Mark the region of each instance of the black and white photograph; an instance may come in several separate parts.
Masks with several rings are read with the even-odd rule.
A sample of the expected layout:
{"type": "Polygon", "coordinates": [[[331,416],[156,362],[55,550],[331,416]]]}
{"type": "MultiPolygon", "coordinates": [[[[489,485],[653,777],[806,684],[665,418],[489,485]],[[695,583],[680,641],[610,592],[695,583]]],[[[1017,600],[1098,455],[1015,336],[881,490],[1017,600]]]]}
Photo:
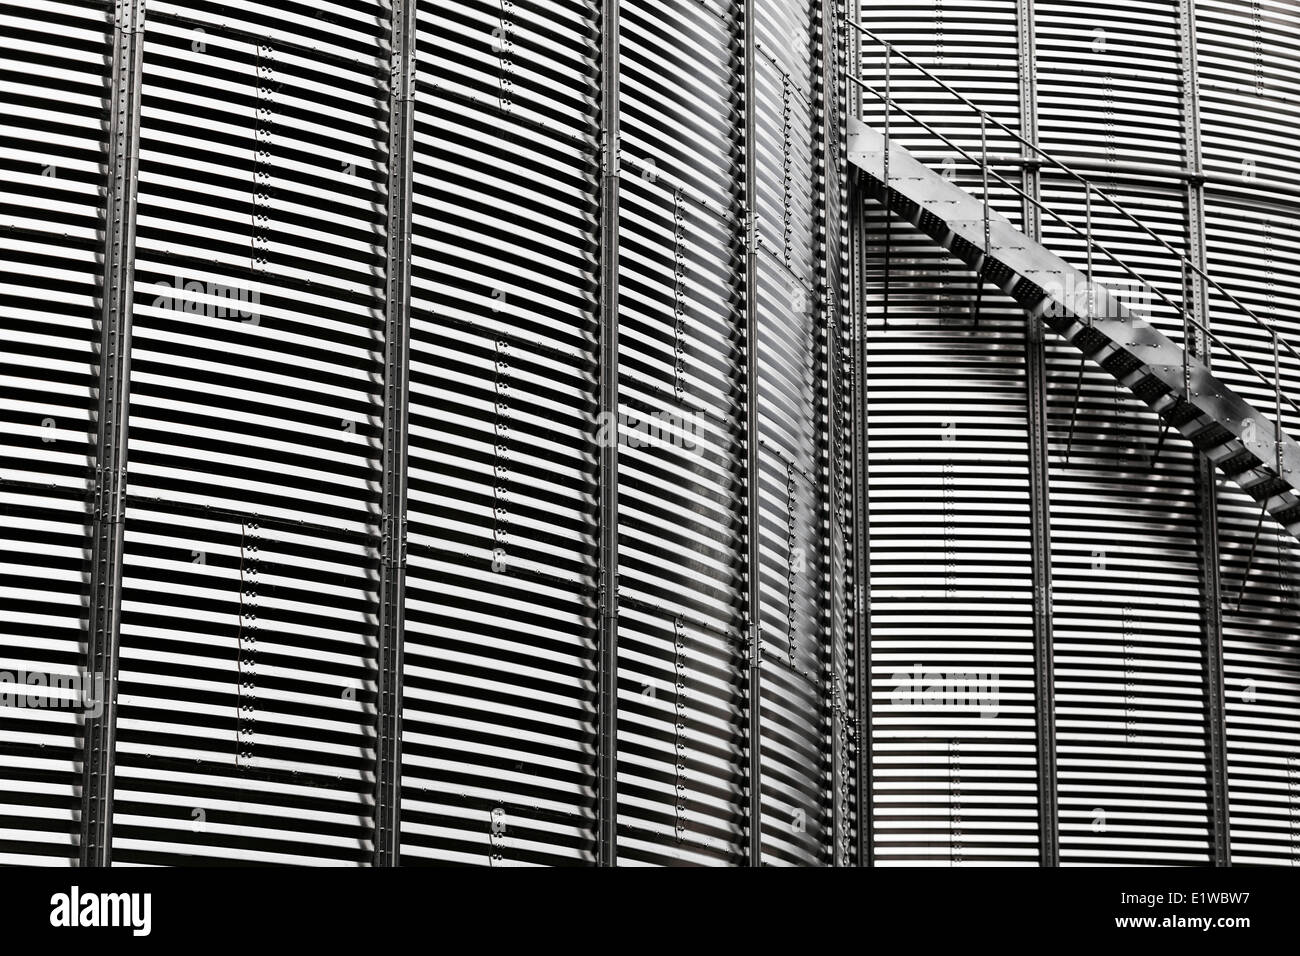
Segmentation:
{"type": "Polygon", "coordinates": [[[748,929],[810,907],[944,935],[979,922],[990,939],[1202,940],[1229,947],[1292,922],[1300,853],[1300,0],[0,0],[0,924],[15,939],[217,944],[222,935],[290,943],[410,931],[423,919],[545,935],[582,894],[605,893],[639,914],[609,944],[678,911],[678,937],[736,907],[748,929]],[[693,890],[665,874],[662,905],[622,875],[486,875],[490,869],[852,869],[805,887],[727,878],[693,890]]]}

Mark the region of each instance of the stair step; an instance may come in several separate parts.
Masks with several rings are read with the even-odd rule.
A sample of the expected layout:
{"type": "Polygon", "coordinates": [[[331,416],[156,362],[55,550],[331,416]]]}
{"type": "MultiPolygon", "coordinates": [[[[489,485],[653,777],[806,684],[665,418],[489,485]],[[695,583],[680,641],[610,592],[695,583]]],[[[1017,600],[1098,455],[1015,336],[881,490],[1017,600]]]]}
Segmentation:
{"type": "Polygon", "coordinates": [[[1224,426],[1218,422],[1212,422],[1204,428],[1191,436],[1191,440],[1196,448],[1201,451],[1208,451],[1221,446],[1234,439],[1234,435],[1224,426]]]}
{"type": "Polygon", "coordinates": [[[989,256],[985,256],[979,268],[979,275],[988,280],[994,285],[1000,288],[1004,287],[1015,274],[1012,269],[1000,261],[989,256]]]}
{"type": "Polygon", "coordinates": [[[1247,449],[1243,448],[1218,464],[1219,469],[1228,477],[1235,477],[1257,467],[1261,464],[1260,459],[1247,449]]]}
{"type": "Polygon", "coordinates": [[[942,243],[946,237],[949,230],[943,219],[928,210],[922,210],[918,225],[922,232],[937,242],[942,243]]]}
{"type": "Polygon", "coordinates": [[[961,236],[954,235],[951,242],[950,251],[959,259],[974,269],[981,257],[981,252],[977,246],[961,236]]]}
{"type": "Polygon", "coordinates": [[[1180,431],[1187,425],[1201,416],[1200,410],[1189,402],[1182,398],[1178,398],[1175,403],[1165,410],[1163,416],[1170,426],[1180,431]]]}
{"type": "Polygon", "coordinates": [[[1011,293],[1012,297],[1025,308],[1030,309],[1034,308],[1047,298],[1046,291],[1040,286],[1026,278],[1022,277],[1018,280],[1011,293]]]}
{"type": "Polygon", "coordinates": [[[1106,336],[1094,327],[1084,325],[1075,336],[1072,343],[1088,357],[1093,357],[1105,347],[1110,341],[1106,336]]]}
{"type": "Polygon", "coordinates": [[[1163,396],[1171,392],[1171,387],[1154,374],[1148,374],[1131,388],[1135,396],[1148,405],[1153,405],[1163,396]]]}
{"type": "Polygon", "coordinates": [[[1141,368],[1143,363],[1130,353],[1121,349],[1117,350],[1100,362],[1101,367],[1118,379],[1123,380],[1141,368]]]}
{"type": "Polygon", "coordinates": [[[1287,481],[1279,477],[1271,475],[1265,479],[1254,484],[1245,486],[1245,490],[1257,501],[1264,502],[1276,496],[1293,490],[1287,481]]]}
{"type": "Polygon", "coordinates": [[[1278,512],[1273,512],[1273,517],[1284,526],[1290,528],[1290,526],[1300,521],[1300,502],[1278,512]]]}

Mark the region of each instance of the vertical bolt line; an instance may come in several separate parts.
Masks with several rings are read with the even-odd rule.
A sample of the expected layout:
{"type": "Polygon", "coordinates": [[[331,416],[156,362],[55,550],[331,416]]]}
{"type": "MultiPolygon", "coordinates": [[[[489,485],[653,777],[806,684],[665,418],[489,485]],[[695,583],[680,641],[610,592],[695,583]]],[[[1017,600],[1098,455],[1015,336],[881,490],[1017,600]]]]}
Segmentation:
{"type": "Polygon", "coordinates": [[[373,860],[375,866],[395,866],[400,864],[402,728],[407,527],[411,255],[413,204],[413,147],[416,82],[416,0],[392,0],[388,166],[387,252],[384,333],[382,484],[377,699],[376,779],[373,860]]]}
{"type": "MultiPolygon", "coordinates": [[[[1193,480],[1197,517],[1197,535],[1202,587],[1201,614],[1204,687],[1208,757],[1207,775],[1212,857],[1215,866],[1231,866],[1230,805],[1226,752],[1225,699],[1223,652],[1223,589],[1219,536],[1217,491],[1214,466],[1203,452],[1194,452],[1193,480]]],[[[1200,270],[1191,279],[1192,314],[1196,333],[1184,345],[1185,356],[1191,348],[1208,369],[1211,365],[1208,299],[1204,276],[1208,266],[1199,92],[1195,0],[1178,0],[1181,94],[1185,151],[1184,164],[1192,174],[1187,178],[1188,260],[1200,270]]],[[[1190,365],[1185,372],[1185,399],[1191,401],[1190,365]]]]}
{"type": "Polygon", "coordinates": [[[105,237],[99,360],[99,394],[86,669],[88,679],[101,674],[103,688],[100,715],[85,718],[79,857],[82,866],[106,866],[111,864],[113,801],[124,542],[125,498],[127,482],[131,344],[143,50],[146,11],[144,0],[117,0],[115,7],[105,212],[105,237]]]}
{"type": "MultiPolygon", "coordinates": [[[[1026,395],[1029,455],[1032,604],[1034,643],[1034,696],[1040,865],[1051,867],[1059,865],[1059,832],[1055,710],[1053,592],[1050,495],[1050,426],[1047,413],[1047,361],[1042,318],[1036,310],[1025,310],[1026,395]]],[[[1030,144],[1038,144],[1035,15],[1034,0],[1017,0],[1019,118],[1022,137],[1030,144]]],[[[1041,242],[1041,212],[1035,201],[1040,200],[1041,178],[1038,164],[1026,162],[1022,167],[1022,224],[1024,233],[1034,242],[1041,242]]],[[[1035,159],[1031,149],[1025,148],[1024,158],[1035,159]]]]}
{"type": "Polygon", "coordinates": [[[822,731],[829,744],[830,864],[843,866],[847,816],[842,799],[844,778],[843,725],[839,683],[843,634],[842,597],[837,561],[841,531],[842,481],[840,476],[842,429],[839,417],[841,301],[845,180],[841,165],[845,132],[841,94],[842,75],[838,59],[840,20],[835,15],[842,0],[822,0],[814,7],[815,41],[813,60],[815,89],[814,132],[819,173],[813,196],[814,209],[821,220],[821,228],[816,230],[817,300],[818,317],[813,326],[820,330],[817,414],[823,419],[818,431],[817,485],[824,493],[819,505],[819,535],[824,545],[818,568],[823,641],[819,642],[818,655],[823,706],[829,706],[829,720],[824,720],[822,731]]]}
{"type": "MultiPolygon", "coordinates": [[[[871,866],[871,719],[869,649],[869,567],[867,545],[866,373],[865,278],[865,198],[859,181],[852,184],[849,204],[851,337],[850,354],[852,373],[851,407],[852,453],[852,522],[853,666],[852,670],[855,777],[855,861],[858,866],[871,866]]],[[[846,34],[849,77],[859,78],[862,36],[858,30],[850,28],[846,34]]],[[[862,92],[855,82],[848,90],[854,114],[861,116],[862,92]]],[[[860,22],[861,0],[851,0],[852,23],[860,22]]]]}
{"type": "Polygon", "coordinates": [[[851,459],[846,454],[847,402],[851,394],[851,383],[846,377],[846,316],[848,308],[848,179],[847,156],[848,130],[848,80],[846,75],[848,46],[853,31],[843,19],[843,0],[827,0],[824,11],[827,37],[826,75],[834,83],[829,101],[828,150],[835,176],[832,197],[836,207],[835,259],[827,264],[828,273],[837,276],[834,299],[830,299],[833,321],[827,323],[833,373],[828,375],[828,410],[832,417],[831,449],[833,453],[831,474],[834,482],[831,492],[831,583],[834,602],[832,608],[835,639],[831,661],[835,751],[836,865],[849,865],[851,858],[851,785],[848,771],[851,724],[847,712],[848,611],[851,583],[847,578],[847,518],[845,511],[851,478],[851,459]],[[835,553],[841,554],[839,568],[833,562],[835,553]]]}
{"type": "Polygon", "coordinates": [[[600,151],[601,173],[600,212],[600,347],[600,404],[603,421],[607,423],[606,438],[599,450],[599,614],[597,748],[598,799],[597,804],[597,866],[617,865],[618,555],[618,455],[619,367],[618,363],[620,144],[619,81],[620,22],[618,0],[602,0],[600,15],[600,151]]]}
{"type": "Polygon", "coordinates": [[[853,522],[854,664],[853,668],[857,819],[857,866],[870,866],[872,862],[871,747],[870,614],[870,570],[868,549],[867,376],[867,344],[864,287],[866,275],[865,196],[856,188],[851,203],[853,327],[852,361],[853,365],[853,522]]]}
{"type": "Polygon", "coordinates": [[[973,324],[978,327],[982,301],[984,278],[991,255],[990,224],[987,142],[987,113],[980,109],[980,147],[981,195],[983,211],[983,255],[976,276],[976,292],[973,324]]]}
{"type": "Polygon", "coordinates": [[[755,0],[743,0],[744,61],[743,66],[744,104],[744,171],[746,226],[745,307],[745,373],[747,596],[748,701],[747,753],[748,759],[747,864],[753,867],[762,866],[762,733],[761,729],[762,679],[760,509],[758,311],[757,135],[756,131],[757,81],[755,0]]]}

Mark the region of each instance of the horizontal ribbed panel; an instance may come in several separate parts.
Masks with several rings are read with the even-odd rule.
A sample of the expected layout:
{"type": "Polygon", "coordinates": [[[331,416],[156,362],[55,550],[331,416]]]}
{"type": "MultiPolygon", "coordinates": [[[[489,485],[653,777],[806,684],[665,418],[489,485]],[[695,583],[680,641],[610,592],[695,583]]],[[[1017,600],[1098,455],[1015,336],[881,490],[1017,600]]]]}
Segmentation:
{"type": "Polygon", "coordinates": [[[103,228],[102,204],[105,73],[111,12],[101,3],[45,1],[0,5],[0,27],[6,38],[0,81],[7,106],[0,121],[0,226],[6,238],[0,250],[0,295],[6,301],[0,331],[0,574],[0,602],[9,623],[0,659],[6,706],[0,707],[0,860],[12,863],[68,862],[75,855],[80,783],[80,701],[54,700],[36,683],[81,676],[89,577],[90,469],[95,449],[98,290],[102,248],[96,237],[103,228]],[[13,696],[21,689],[32,696],[20,706],[13,696]]]}
{"type": "Polygon", "coordinates": [[[621,9],[623,177],[620,193],[620,410],[626,421],[620,456],[620,672],[626,689],[620,696],[620,859],[629,862],[728,862],[737,854],[739,737],[744,543],[734,504],[743,493],[738,394],[740,300],[734,295],[742,235],[735,191],[739,183],[738,114],[733,90],[735,24],[724,4],[625,3],[621,9]]]}
{"type": "Polygon", "coordinates": [[[252,862],[360,862],[369,836],[369,670],[373,649],[376,395],[375,376],[382,254],[383,20],[378,4],[326,5],[318,11],[251,2],[222,10],[203,3],[151,3],[145,41],[129,455],[131,460],[124,583],[114,850],[121,864],[225,859],[252,862]]]}
{"type": "Polygon", "coordinates": [[[817,400],[819,316],[816,235],[819,197],[814,188],[815,152],[822,135],[814,113],[815,6],[787,1],[756,5],[756,208],[758,237],[757,288],[759,315],[759,448],[761,631],[764,658],[763,717],[764,862],[779,864],[819,863],[831,846],[830,815],[823,789],[829,740],[823,712],[824,690],[822,623],[822,473],[818,453],[821,423],[817,400]]]}
{"type": "Polygon", "coordinates": [[[973,287],[943,251],[912,227],[894,222],[889,262],[890,297],[887,317],[881,303],[886,265],[883,228],[878,207],[871,207],[868,225],[867,452],[870,560],[874,850],[877,865],[1033,864],[1038,856],[1033,681],[1031,577],[1023,322],[1005,298],[986,291],[976,312],[973,287]]]}
{"type": "Polygon", "coordinates": [[[594,601],[593,450],[595,165],[592,90],[592,14],[578,3],[520,3],[508,16],[496,2],[468,2],[423,6],[418,29],[419,82],[416,117],[411,390],[410,560],[408,570],[403,776],[403,861],[508,865],[589,862],[592,853],[594,601]]]}

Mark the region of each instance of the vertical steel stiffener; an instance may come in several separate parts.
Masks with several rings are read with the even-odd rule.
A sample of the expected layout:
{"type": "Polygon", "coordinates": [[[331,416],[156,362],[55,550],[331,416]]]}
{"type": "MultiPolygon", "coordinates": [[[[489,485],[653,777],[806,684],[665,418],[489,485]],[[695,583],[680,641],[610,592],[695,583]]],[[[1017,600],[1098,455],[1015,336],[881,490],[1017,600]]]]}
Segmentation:
{"type": "MultiPolygon", "coordinates": [[[[1032,606],[1034,653],[1040,863],[1045,866],[1059,865],[1059,829],[1055,715],[1051,545],[1046,350],[1042,320],[1029,310],[1025,316],[1026,390],[1029,454],[1029,487],[1032,575],[1032,606]]],[[[1021,135],[1031,144],[1038,144],[1034,0],[1017,0],[1018,85],[1021,135]]],[[[1024,148],[1021,187],[1028,198],[1021,201],[1024,233],[1034,241],[1041,241],[1041,213],[1034,201],[1040,196],[1040,176],[1036,156],[1024,148]]]]}
{"type": "Polygon", "coordinates": [[[618,0],[602,0],[600,26],[600,159],[601,171],[599,251],[599,302],[600,412],[606,426],[599,450],[599,616],[597,735],[598,739],[597,866],[614,866],[617,862],[618,576],[619,347],[619,203],[620,199],[619,48],[620,33],[618,0]]]}
{"type": "Polygon", "coordinates": [[[848,815],[841,799],[846,770],[842,746],[843,712],[841,705],[841,633],[843,589],[836,575],[837,543],[841,538],[841,423],[838,417],[841,397],[840,331],[842,314],[842,240],[832,244],[831,221],[843,226],[846,180],[841,165],[847,131],[841,96],[843,80],[838,54],[842,0],[823,0],[815,7],[814,36],[816,42],[814,131],[817,166],[813,202],[815,219],[822,224],[815,234],[817,261],[817,328],[820,339],[819,383],[816,415],[822,418],[819,425],[818,486],[823,494],[820,519],[823,559],[820,565],[821,625],[825,645],[819,648],[823,699],[830,712],[825,728],[828,735],[831,819],[830,862],[836,866],[844,865],[848,815]]]}
{"type": "Polygon", "coordinates": [[[114,15],[105,224],[105,248],[100,333],[98,428],[95,472],[91,583],[87,642],[86,677],[102,676],[102,705],[98,715],[85,719],[80,849],[82,866],[106,866],[111,863],[118,678],[128,454],[128,429],[138,165],[145,10],[145,0],[117,0],[114,15]]]}
{"type": "MultiPolygon", "coordinates": [[[[865,198],[860,187],[854,185],[849,200],[850,215],[846,225],[850,247],[851,333],[851,446],[852,582],[854,739],[856,820],[855,825],[856,842],[855,859],[858,866],[872,866],[870,630],[870,590],[867,531],[868,524],[866,364],[867,352],[865,283],[866,243],[864,215],[865,198]]],[[[849,28],[845,33],[847,75],[850,79],[846,94],[851,115],[860,115],[862,94],[855,82],[860,72],[861,37],[856,29],[849,28]]],[[[860,22],[861,0],[852,0],[848,10],[853,22],[860,22]]]]}
{"type": "Polygon", "coordinates": [[[743,0],[744,55],[744,173],[746,249],[745,280],[745,411],[746,445],[747,631],[748,679],[747,683],[748,831],[747,863],[751,866],[762,866],[762,744],[761,721],[762,697],[761,566],[759,517],[760,513],[759,460],[758,263],[756,97],[756,23],[754,0],[743,0]]]}
{"type": "Polygon", "coordinates": [[[414,108],[416,88],[416,0],[393,0],[391,11],[391,53],[388,164],[387,252],[384,330],[381,551],[380,560],[374,865],[393,866],[400,862],[403,671],[407,545],[408,437],[414,108]]]}
{"type": "MultiPolygon", "coordinates": [[[[1224,701],[1222,590],[1215,466],[1205,453],[1195,452],[1194,474],[1201,583],[1201,617],[1208,753],[1208,776],[1212,858],[1215,866],[1231,866],[1230,832],[1224,701]]],[[[1208,267],[1196,39],[1195,0],[1180,0],[1178,7],[1180,70],[1185,163],[1189,173],[1186,183],[1186,204],[1188,257],[1196,269],[1184,277],[1184,286],[1191,301],[1182,304],[1196,323],[1184,343],[1184,352],[1211,366],[1207,293],[1204,277],[1208,267]]]]}

